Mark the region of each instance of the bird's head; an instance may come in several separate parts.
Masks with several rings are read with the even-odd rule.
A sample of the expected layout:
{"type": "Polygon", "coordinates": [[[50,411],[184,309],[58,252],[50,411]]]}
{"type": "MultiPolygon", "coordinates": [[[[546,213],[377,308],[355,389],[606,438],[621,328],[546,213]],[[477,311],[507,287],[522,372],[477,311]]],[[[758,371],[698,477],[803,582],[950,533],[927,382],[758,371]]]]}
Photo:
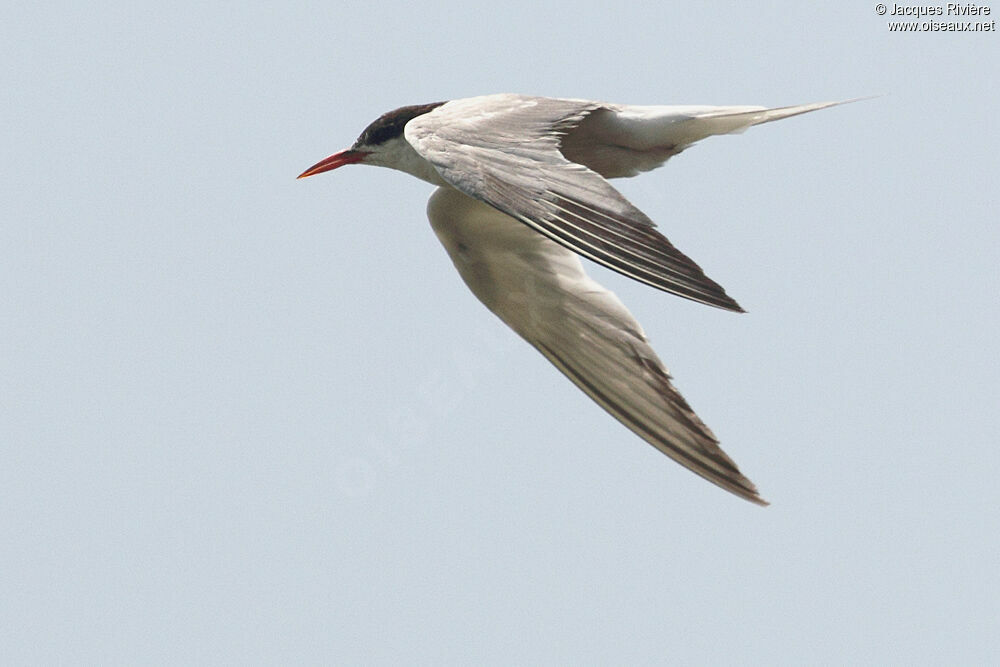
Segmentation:
{"type": "Polygon", "coordinates": [[[327,157],[300,174],[297,178],[302,178],[332,170],[345,165],[359,163],[394,168],[411,174],[422,179],[439,185],[443,183],[431,165],[423,158],[418,155],[406,140],[403,133],[406,124],[414,118],[430,111],[444,103],[439,102],[427,104],[403,107],[383,114],[366,128],[351,147],[327,157]]]}

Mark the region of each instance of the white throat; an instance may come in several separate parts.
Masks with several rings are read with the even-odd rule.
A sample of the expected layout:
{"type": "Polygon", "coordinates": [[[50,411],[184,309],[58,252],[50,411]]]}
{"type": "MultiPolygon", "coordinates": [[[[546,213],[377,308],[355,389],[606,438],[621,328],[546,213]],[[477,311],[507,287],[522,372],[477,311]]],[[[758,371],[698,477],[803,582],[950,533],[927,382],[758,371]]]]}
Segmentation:
{"type": "Polygon", "coordinates": [[[439,186],[448,185],[429,162],[418,154],[408,142],[402,137],[395,137],[376,147],[369,148],[362,146],[355,146],[359,150],[368,150],[372,153],[365,159],[363,163],[391,168],[407,173],[432,184],[439,186]]]}

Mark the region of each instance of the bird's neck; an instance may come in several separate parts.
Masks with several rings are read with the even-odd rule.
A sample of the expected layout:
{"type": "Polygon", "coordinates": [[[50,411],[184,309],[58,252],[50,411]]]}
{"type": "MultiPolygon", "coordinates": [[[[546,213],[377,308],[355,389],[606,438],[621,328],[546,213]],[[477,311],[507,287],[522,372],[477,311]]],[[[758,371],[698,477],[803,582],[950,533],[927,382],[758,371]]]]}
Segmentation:
{"type": "Polygon", "coordinates": [[[392,139],[384,143],[377,152],[375,152],[365,160],[365,164],[371,164],[390,168],[405,172],[425,181],[438,186],[448,185],[440,175],[430,163],[416,152],[410,144],[401,137],[392,139]]]}

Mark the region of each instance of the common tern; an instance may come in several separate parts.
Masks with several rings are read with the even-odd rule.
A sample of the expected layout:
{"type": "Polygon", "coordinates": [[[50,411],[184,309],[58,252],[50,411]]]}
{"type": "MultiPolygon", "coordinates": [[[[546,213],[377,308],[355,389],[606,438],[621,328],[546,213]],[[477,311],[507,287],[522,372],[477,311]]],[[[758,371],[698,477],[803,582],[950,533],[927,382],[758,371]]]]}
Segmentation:
{"type": "Polygon", "coordinates": [[[303,172],[299,179],[354,163],[396,168],[437,186],[426,207],[430,223],[465,283],[479,300],[617,420],[672,459],[715,484],[753,503],[767,504],[676,389],[638,322],[612,292],[588,277],[579,258],[583,256],[643,283],[694,301],[741,313],[743,309],[715,282],[656,230],[654,223],[607,181],[654,169],[699,140],[839,104],[832,102],[775,108],[752,106],[633,106],[593,101],[500,94],[404,107],[385,113],[369,125],[351,147],[329,156],[303,172]]]}

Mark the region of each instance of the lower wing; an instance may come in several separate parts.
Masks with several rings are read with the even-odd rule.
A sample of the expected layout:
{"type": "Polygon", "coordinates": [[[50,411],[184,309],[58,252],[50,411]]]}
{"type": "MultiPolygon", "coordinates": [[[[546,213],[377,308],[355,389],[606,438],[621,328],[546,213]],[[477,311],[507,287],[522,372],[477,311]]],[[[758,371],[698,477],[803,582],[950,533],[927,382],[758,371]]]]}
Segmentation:
{"type": "Polygon", "coordinates": [[[578,256],[500,211],[450,188],[439,188],[428,203],[428,215],[434,229],[470,290],[495,314],[542,353],[574,383],[623,424],[675,461],[719,486],[747,500],[764,505],[756,489],[718,445],[718,441],[670,382],[670,377],[636,321],[617,297],[585,274],[578,256]]]}

